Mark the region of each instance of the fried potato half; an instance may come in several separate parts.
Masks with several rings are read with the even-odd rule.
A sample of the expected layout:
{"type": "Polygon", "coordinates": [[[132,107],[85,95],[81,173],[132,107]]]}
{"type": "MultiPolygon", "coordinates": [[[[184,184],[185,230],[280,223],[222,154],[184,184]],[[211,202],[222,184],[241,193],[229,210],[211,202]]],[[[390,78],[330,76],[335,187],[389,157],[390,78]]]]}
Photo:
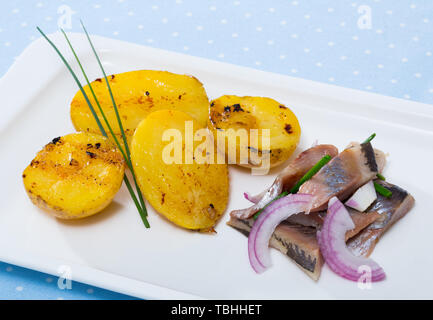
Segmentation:
{"type": "Polygon", "coordinates": [[[270,167],[276,166],[287,160],[295,150],[300,140],[301,130],[298,120],[294,113],[286,106],[271,98],[246,96],[242,97],[231,95],[224,95],[212,101],[210,107],[210,115],[208,123],[209,128],[216,137],[218,133],[226,138],[226,145],[222,144],[224,150],[218,150],[224,152],[228,159],[229,163],[235,163],[245,167],[258,167],[259,163],[255,161],[254,153],[260,157],[266,153],[270,153],[270,167]],[[246,142],[242,143],[238,136],[231,135],[229,129],[245,129],[248,134],[246,142]],[[266,149],[262,142],[262,138],[265,138],[262,129],[269,129],[269,145],[266,149]],[[257,129],[257,140],[252,139],[251,133],[251,129],[257,129]],[[236,156],[230,156],[229,148],[236,149],[236,156]],[[241,153],[241,148],[244,149],[241,153]]]}
{"type": "MultiPolygon", "coordinates": [[[[187,75],[182,75],[164,71],[140,70],[111,75],[108,78],[129,144],[133,134],[140,122],[150,113],[162,109],[170,109],[183,111],[196,119],[202,126],[206,126],[209,109],[209,101],[202,83],[194,77],[187,75]]],[[[78,91],[71,103],[70,115],[74,126],[77,131],[96,133],[100,132],[96,122],[93,117],[82,93],[78,91]]],[[[106,79],[97,79],[91,83],[92,87],[111,126],[118,139],[122,142],[120,129],[105,80],[106,79]]],[[[84,89],[108,133],[108,131],[88,86],[84,86],[84,89]]]]}
{"type": "MultiPolygon", "coordinates": [[[[172,110],[161,110],[151,114],[141,122],[136,130],[132,140],[131,149],[132,160],[139,186],[143,194],[156,211],[175,224],[184,228],[195,230],[211,230],[225,210],[228,202],[229,187],[228,168],[226,164],[196,163],[190,150],[200,150],[201,141],[192,141],[193,137],[186,134],[186,123],[192,124],[195,131],[201,127],[199,123],[184,112],[172,110]],[[179,151],[180,159],[168,159],[179,151]],[[190,142],[194,149],[186,147],[190,142]],[[172,137],[166,136],[168,132],[173,133],[172,137]],[[187,159],[190,155],[191,165],[187,159]]],[[[209,138],[210,135],[206,128],[202,128],[209,138]]],[[[210,156],[216,156],[216,150],[210,156]]]]}
{"type": "Polygon", "coordinates": [[[121,186],[125,168],[124,160],[118,149],[106,138],[100,135],[79,132],[52,139],[36,156],[24,171],[22,176],[25,188],[30,198],[35,205],[48,211],[57,218],[66,219],[78,219],[92,215],[102,210],[110,203],[121,186]]]}

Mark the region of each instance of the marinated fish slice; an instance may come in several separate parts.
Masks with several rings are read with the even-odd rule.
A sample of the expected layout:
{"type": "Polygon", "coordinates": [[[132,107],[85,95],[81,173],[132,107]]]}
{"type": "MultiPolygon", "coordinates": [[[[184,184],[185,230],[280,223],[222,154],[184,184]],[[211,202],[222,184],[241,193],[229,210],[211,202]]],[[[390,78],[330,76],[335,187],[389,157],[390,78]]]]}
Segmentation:
{"type": "Polygon", "coordinates": [[[365,228],[375,221],[380,217],[379,213],[375,211],[367,212],[360,212],[356,210],[346,207],[354,223],[355,227],[354,229],[347,231],[346,236],[346,241],[351,238],[355,236],[365,228]]]}
{"type": "Polygon", "coordinates": [[[326,209],[329,199],[335,196],[343,201],[356,191],[359,187],[366,183],[370,180],[374,179],[378,172],[378,166],[375,157],[375,153],[370,143],[352,143],[350,147],[346,149],[334,158],[319,171],[316,175],[306,182],[300,188],[299,193],[311,194],[315,196],[311,212],[322,211],[326,209]]]}
{"type": "MultiPolygon", "coordinates": [[[[353,237],[370,224],[380,217],[380,214],[374,211],[368,212],[360,212],[351,208],[347,208],[348,211],[354,223],[355,228],[351,230],[346,233],[346,240],[353,237]]],[[[305,226],[312,227],[319,229],[323,223],[324,218],[326,214],[326,211],[322,211],[317,213],[307,215],[303,213],[300,213],[292,216],[287,219],[288,222],[305,226]]]]}
{"type": "Polygon", "coordinates": [[[378,149],[374,149],[374,152],[376,161],[378,168],[378,173],[382,173],[383,170],[385,166],[387,161],[386,156],[384,152],[378,149]]]}
{"type": "Polygon", "coordinates": [[[247,209],[235,210],[231,212],[231,216],[246,219],[252,216],[264,207],[284,191],[289,191],[304,174],[309,170],[321,159],[326,155],[333,157],[337,155],[338,151],[336,147],[332,145],[318,145],[304,151],[300,154],[278,175],[273,184],[269,189],[264,191],[260,195],[251,197],[257,203],[247,209]]]}
{"type": "MultiPolygon", "coordinates": [[[[323,265],[323,259],[320,253],[319,246],[316,239],[316,228],[308,227],[293,224],[286,222],[282,222],[275,230],[270,241],[270,246],[277,249],[295,262],[298,267],[314,280],[317,281],[320,276],[321,268],[323,265]]],[[[227,224],[247,236],[248,236],[254,222],[253,219],[242,220],[232,216],[227,224]]]]}
{"type": "Polygon", "coordinates": [[[387,198],[379,194],[377,199],[368,210],[368,212],[376,212],[379,214],[379,218],[358,234],[348,241],[348,247],[355,255],[368,257],[372,252],[380,238],[394,223],[406,215],[410,211],[414,204],[415,200],[407,191],[395,185],[383,181],[377,180],[376,182],[382,185],[392,192],[392,196],[387,198]]]}

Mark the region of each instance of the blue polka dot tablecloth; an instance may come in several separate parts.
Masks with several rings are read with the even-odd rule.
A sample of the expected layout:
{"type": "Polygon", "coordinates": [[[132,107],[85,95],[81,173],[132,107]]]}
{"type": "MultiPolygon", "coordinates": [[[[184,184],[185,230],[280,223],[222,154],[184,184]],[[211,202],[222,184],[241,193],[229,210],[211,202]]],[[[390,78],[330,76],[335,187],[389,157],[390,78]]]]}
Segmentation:
{"type": "MultiPolygon", "coordinates": [[[[39,36],[35,28],[39,25],[46,33],[57,31],[59,26],[69,31],[81,32],[79,20],[83,20],[91,33],[160,48],[218,60],[259,69],[382,94],[399,98],[433,104],[433,0],[408,1],[378,0],[364,0],[359,2],[331,0],[303,0],[241,1],[171,0],[21,0],[0,1],[0,75],[4,74],[24,48],[39,36]]],[[[125,299],[132,298],[126,296],[74,282],[71,290],[60,290],[55,277],[0,262],[0,299],[125,299]]]]}

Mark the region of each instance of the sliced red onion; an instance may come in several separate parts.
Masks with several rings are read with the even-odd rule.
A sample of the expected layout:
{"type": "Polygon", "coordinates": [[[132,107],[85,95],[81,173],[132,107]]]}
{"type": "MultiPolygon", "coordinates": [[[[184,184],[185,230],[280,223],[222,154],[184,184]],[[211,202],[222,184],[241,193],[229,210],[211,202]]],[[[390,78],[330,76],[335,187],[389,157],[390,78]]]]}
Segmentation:
{"type": "Polygon", "coordinates": [[[248,248],[250,264],[257,273],[261,273],[271,266],[271,261],[269,251],[269,241],[276,227],[284,220],[294,214],[307,211],[311,206],[313,196],[308,194],[290,194],[274,201],[265,207],[255,222],[248,237],[248,248]]]}
{"type": "Polygon", "coordinates": [[[357,190],[352,196],[350,199],[346,201],[345,205],[350,207],[361,212],[364,212],[377,198],[377,196],[373,181],[370,181],[364,185],[357,190]]]}
{"type": "Polygon", "coordinates": [[[385,279],[385,272],[373,259],[354,256],[348,249],[345,242],[345,235],[347,231],[353,229],[355,226],[345,206],[334,196],[328,203],[328,212],[326,216],[321,230],[317,232],[317,237],[321,252],[326,262],[333,271],[344,278],[354,281],[358,281],[364,274],[366,266],[369,269],[372,282],[380,281],[385,279]]]}

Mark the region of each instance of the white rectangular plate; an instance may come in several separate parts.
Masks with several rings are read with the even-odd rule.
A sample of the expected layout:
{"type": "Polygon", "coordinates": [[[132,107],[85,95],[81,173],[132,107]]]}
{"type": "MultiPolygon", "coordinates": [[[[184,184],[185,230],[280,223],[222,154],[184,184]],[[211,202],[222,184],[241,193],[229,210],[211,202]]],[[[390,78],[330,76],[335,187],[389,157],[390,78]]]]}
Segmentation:
{"type": "MultiPolygon", "coordinates": [[[[433,298],[433,251],[431,202],[433,198],[431,160],[433,156],[433,106],[426,105],[265,72],[94,36],[94,40],[109,74],[140,69],[158,69],[194,75],[203,82],[210,99],[226,94],[269,96],[291,107],[298,117],[303,130],[299,151],[309,147],[316,138],[322,143],[333,143],[341,149],[351,141],[360,141],[376,131],[375,146],[390,154],[385,174],[390,181],[408,190],[416,199],[416,207],[382,238],[372,257],[387,271],[387,281],[373,284],[371,289],[360,290],[356,283],[340,279],[325,266],[319,281],[314,283],[291,260],[272,249],[273,267],[262,275],[256,275],[248,264],[247,238],[225,224],[232,209],[245,207],[249,204],[241,197],[244,191],[258,193],[272,182],[277,170],[266,176],[251,176],[247,171],[230,167],[231,186],[229,207],[216,228],[217,235],[208,235],[185,231],[170,224],[149,208],[151,230],[145,229],[125,189],[121,189],[113,204],[101,214],[77,222],[62,222],[51,217],[31,204],[22,185],[21,173],[39,149],[51,139],[74,131],[69,115],[69,104],[77,89],[67,70],[46,42],[40,39],[30,45],[0,82],[2,117],[0,121],[1,183],[0,222],[0,260],[56,275],[62,265],[70,266],[74,280],[144,298],[191,298],[326,299],[433,298]]],[[[101,76],[85,37],[78,34],[71,34],[71,39],[92,79],[101,76]]],[[[52,38],[66,55],[69,61],[73,61],[61,35],[55,33],[52,38]]]]}

